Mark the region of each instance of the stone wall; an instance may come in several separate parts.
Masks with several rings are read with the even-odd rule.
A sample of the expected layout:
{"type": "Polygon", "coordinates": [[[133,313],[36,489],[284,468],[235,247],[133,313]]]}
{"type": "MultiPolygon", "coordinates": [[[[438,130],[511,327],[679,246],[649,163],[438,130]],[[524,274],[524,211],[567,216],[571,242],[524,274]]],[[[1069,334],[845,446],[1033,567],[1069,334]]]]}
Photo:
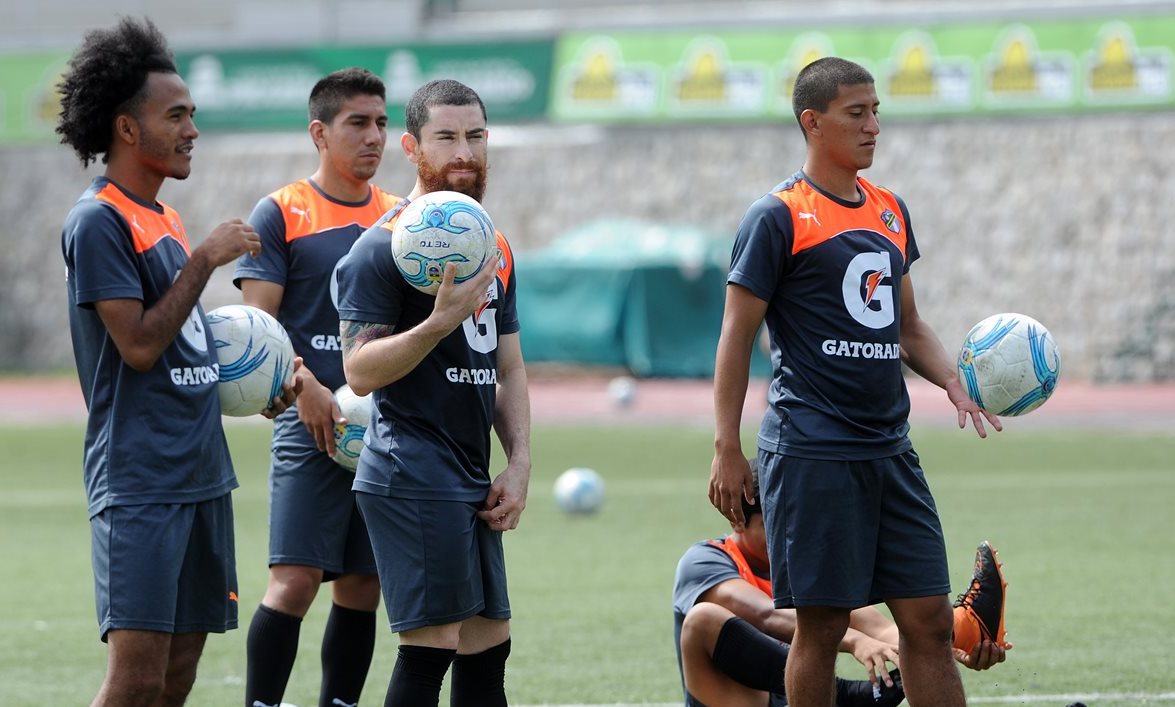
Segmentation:
{"type": "MultiPolygon", "coordinates": [[[[922,316],[934,325],[951,351],[973,323],[993,312],[1020,310],[1049,326],[1063,351],[1065,375],[1092,381],[1170,381],[1175,373],[1175,113],[1153,113],[1051,119],[884,122],[876,164],[865,176],[896,191],[908,203],[922,257],[912,270],[922,316]]],[[[486,207],[523,257],[568,228],[604,215],[694,224],[721,233],[732,233],[748,204],[803,164],[803,142],[797,126],[789,124],[665,127],[491,127],[492,166],[486,207]]],[[[0,173],[6,175],[0,195],[0,370],[71,368],[59,228],[66,212],[98,168],[84,171],[64,146],[0,150],[0,173]]],[[[160,197],[177,208],[195,245],[222,219],[246,216],[259,197],[289,181],[312,173],[317,159],[305,135],[201,137],[190,180],[167,183],[160,197]]],[[[394,194],[409,191],[414,177],[393,136],[377,183],[394,194]]],[[[216,274],[202,300],[207,309],[238,299],[227,266],[216,274]]]]}

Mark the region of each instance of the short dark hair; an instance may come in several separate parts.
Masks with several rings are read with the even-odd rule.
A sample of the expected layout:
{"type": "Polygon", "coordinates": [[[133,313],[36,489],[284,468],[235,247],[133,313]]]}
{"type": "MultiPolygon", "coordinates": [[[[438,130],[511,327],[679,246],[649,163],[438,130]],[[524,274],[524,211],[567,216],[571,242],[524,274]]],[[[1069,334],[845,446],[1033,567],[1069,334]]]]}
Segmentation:
{"type": "Polygon", "coordinates": [[[338,114],[346,100],[358,95],[374,95],[386,101],[385,86],[382,80],[369,70],[359,67],[351,67],[333,72],[319,80],[313,87],[309,97],[308,112],[310,121],[317,120],[327,124],[331,123],[338,114]]]}
{"type": "Polygon", "coordinates": [[[810,109],[819,112],[826,112],[831,102],[838,96],[840,87],[874,83],[874,78],[868,70],[856,63],[837,57],[825,57],[809,63],[798,74],[794,86],[792,100],[794,115],[799,123],[802,112],[810,109]]]}
{"type": "Polygon", "coordinates": [[[746,524],[748,523],[753,515],[762,512],[762,505],[760,489],[760,480],[758,470],[756,457],[748,457],[747,459],[753,478],[753,492],[754,504],[749,504],[744,496],[740,496],[741,506],[746,524]]]}
{"type": "Polygon", "coordinates": [[[100,155],[103,163],[107,163],[113,137],[113,121],[117,115],[128,114],[135,116],[145,97],[145,88],[149,73],[179,73],[164,36],[149,19],[137,20],[123,17],[114,28],[93,30],[86,33],[80,46],[70,59],[69,67],[57,87],[61,97],[61,105],[56,132],[61,135],[61,143],[71,146],[82,161],[86,167],[100,155]]]}
{"type": "Polygon", "coordinates": [[[452,106],[479,105],[484,120],[487,116],[485,106],[477,93],[466,85],[454,80],[441,79],[431,81],[423,85],[412,95],[405,108],[405,118],[406,130],[419,141],[421,135],[421,129],[429,121],[429,111],[431,107],[439,105],[452,106]]]}

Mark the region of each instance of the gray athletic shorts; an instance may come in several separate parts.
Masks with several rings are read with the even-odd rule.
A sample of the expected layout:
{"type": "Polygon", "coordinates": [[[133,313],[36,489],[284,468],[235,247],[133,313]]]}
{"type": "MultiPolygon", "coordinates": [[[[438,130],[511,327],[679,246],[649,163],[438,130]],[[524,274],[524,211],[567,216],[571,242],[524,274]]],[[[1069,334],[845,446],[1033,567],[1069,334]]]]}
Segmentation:
{"type": "Polygon", "coordinates": [[[370,530],[384,598],[393,632],[450,624],[478,615],[491,619],[509,619],[511,615],[507,589],[502,532],[492,530],[476,516],[481,504],[461,501],[428,501],[387,497],[357,491],[358,504],[370,530]]]}
{"type": "Polygon", "coordinates": [[[278,446],[274,450],[270,473],[269,563],[310,566],[322,569],[326,581],[343,574],[360,574],[375,575],[377,570],[366,525],[356,505],[353,490],[354,474],[335,463],[325,453],[312,449],[278,446]]]}
{"type": "Polygon", "coordinates": [[[775,603],[776,607],[813,606],[856,608],[890,599],[943,595],[949,593],[949,578],[944,538],[935,504],[914,450],[883,459],[856,461],[816,460],[785,456],[760,450],[758,464],[775,603]]]}
{"type": "Polygon", "coordinates": [[[91,518],[92,549],[97,615],[102,641],[110,630],[125,629],[157,631],[167,633],[220,633],[238,626],[238,607],[231,494],[195,504],[151,504],[108,507],[91,518]]]}

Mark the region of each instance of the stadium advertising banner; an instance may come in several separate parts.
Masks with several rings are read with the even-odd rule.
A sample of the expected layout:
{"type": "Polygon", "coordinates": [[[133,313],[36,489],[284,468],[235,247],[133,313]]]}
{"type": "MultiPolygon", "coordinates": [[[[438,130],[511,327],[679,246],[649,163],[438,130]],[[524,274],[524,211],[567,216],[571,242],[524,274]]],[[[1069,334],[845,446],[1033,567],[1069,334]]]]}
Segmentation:
{"type": "Polygon", "coordinates": [[[955,114],[1068,113],[1108,109],[1175,108],[1172,64],[1175,51],[1175,14],[1142,17],[1062,19],[1004,23],[943,23],[921,27],[897,26],[841,27],[824,30],[741,30],[707,33],[683,32],[582,32],[565,35],[557,42],[551,116],[563,121],[764,119],[792,115],[790,98],[795,77],[801,68],[821,56],[838,55],[865,65],[874,75],[885,115],[938,116],[955,114]]]}
{"type": "Polygon", "coordinates": [[[330,71],[352,66],[362,66],[381,76],[387,84],[388,112],[395,122],[413,91],[428,80],[443,78],[457,79],[477,90],[494,122],[502,122],[545,118],[547,108],[553,46],[550,39],[490,44],[429,44],[382,47],[341,47],[277,51],[224,51],[177,53],[177,62],[198,107],[198,126],[203,130],[304,130],[309,93],[315,82],[330,71]]]}
{"type": "Polygon", "coordinates": [[[69,52],[35,52],[12,54],[0,54],[0,144],[51,141],[56,138],[54,131],[60,107],[60,100],[56,87],[69,59],[69,52]]]}

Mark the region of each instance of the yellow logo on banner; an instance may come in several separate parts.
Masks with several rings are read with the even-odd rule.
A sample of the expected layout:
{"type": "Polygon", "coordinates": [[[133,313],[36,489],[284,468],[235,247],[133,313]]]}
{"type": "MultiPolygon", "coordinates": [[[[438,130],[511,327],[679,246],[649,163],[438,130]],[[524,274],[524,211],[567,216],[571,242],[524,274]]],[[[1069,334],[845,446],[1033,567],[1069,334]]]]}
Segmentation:
{"type": "Polygon", "coordinates": [[[617,97],[617,84],[611,58],[603,52],[597,52],[588,56],[579,75],[573,80],[571,88],[571,97],[578,101],[614,101],[617,97]]]}

